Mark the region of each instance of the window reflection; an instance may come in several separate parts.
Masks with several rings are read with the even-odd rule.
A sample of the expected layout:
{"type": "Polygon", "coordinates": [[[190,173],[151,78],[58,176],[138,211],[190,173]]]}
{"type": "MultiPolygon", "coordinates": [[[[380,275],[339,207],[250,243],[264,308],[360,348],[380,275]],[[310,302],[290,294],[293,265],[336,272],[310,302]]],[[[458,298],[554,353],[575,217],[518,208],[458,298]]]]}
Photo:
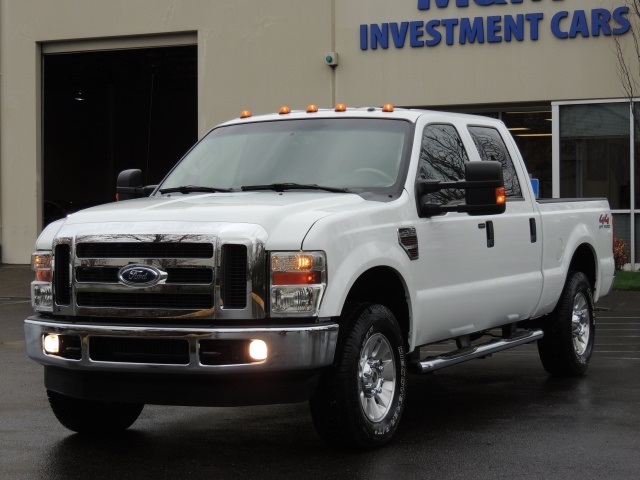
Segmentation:
{"type": "Polygon", "coordinates": [[[470,126],[469,131],[473,139],[481,159],[484,161],[499,161],[502,165],[506,196],[512,198],[522,198],[522,194],[514,165],[503,140],[499,133],[495,128],[476,126],[470,126]]]}
{"type": "Polygon", "coordinates": [[[552,126],[551,109],[547,107],[542,107],[534,110],[512,111],[503,112],[501,118],[510,131],[519,149],[530,176],[539,180],[539,198],[552,198],[552,126]]]}
{"type": "Polygon", "coordinates": [[[608,199],[612,209],[630,209],[629,139],[629,108],[627,103],[609,103],[605,104],[571,105],[560,107],[560,177],[561,197],[604,197],[608,199]]]}
{"type": "MultiPolygon", "coordinates": [[[[422,138],[419,166],[419,175],[421,179],[443,181],[457,181],[465,178],[465,163],[469,161],[466,151],[456,129],[452,125],[440,124],[434,124],[426,126],[422,138]]],[[[428,195],[428,203],[446,204],[452,202],[460,202],[464,197],[464,191],[455,189],[445,189],[428,195]]]]}

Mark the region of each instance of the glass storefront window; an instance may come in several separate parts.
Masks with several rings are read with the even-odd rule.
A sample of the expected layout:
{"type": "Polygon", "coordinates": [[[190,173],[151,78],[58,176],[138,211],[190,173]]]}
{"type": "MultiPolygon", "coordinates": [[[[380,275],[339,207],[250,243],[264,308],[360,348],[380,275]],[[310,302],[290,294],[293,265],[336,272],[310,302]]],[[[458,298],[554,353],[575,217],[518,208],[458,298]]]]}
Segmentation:
{"type": "Polygon", "coordinates": [[[552,198],[552,124],[551,111],[543,108],[532,111],[509,111],[503,112],[501,118],[510,131],[521,153],[530,176],[539,180],[539,198],[552,198]]]}
{"type": "Polygon", "coordinates": [[[635,184],[635,207],[636,209],[640,208],[640,137],[640,103],[635,101],[634,106],[634,170],[635,184]]]}
{"type": "Polygon", "coordinates": [[[631,204],[630,199],[629,146],[630,142],[629,121],[629,107],[627,103],[605,103],[603,104],[569,105],[560,107],[560,187],[561,197],[607,197],[612,209],[629,209],[631,204]]]}

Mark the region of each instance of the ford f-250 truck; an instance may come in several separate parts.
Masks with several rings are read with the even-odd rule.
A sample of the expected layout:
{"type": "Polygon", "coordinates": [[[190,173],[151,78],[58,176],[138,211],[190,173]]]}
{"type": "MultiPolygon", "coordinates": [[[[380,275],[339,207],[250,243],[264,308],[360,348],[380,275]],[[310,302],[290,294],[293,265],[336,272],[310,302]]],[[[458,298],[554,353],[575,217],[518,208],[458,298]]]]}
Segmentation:
{"type": "Polygon", "coordinates": [[[552,375],[580,375],[587,369],[595,343],[594,301],[610,292],[614,277],[611,218],[607,200],[535,200],[522,157],[504,124],[494,119],[428,111],[376,108],[321,110],[312,105],[305,111],[256,116],[246,111],[237,119],[214,128],[190,150],[158,186],[142,186],[140,170],[126,170],[118,177],[119,202],[84,210],[47,226],[39,238],[31,261],[37,277],[32,285],[32,302],[37,314],[24,321],[27,355],[44,366],[44,379],[51,407],[61,424],[78,433],[124,430],[136,420],[145,404],[229,406],[309,401],[312,418],[322,439],[341,448],[368,449],[387,443],[398,427],[404,406],[408,372],[425,373],[535,341],[544,367],[552,375]],[[448,340],[452,351],[437,355],[430,346],[448,340]]]}

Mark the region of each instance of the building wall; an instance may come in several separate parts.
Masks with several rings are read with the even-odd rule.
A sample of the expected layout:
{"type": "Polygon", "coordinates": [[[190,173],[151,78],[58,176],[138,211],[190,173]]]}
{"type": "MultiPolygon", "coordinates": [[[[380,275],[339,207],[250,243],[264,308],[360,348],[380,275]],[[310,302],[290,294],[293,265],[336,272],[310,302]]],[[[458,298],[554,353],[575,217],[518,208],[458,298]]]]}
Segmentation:
{"type": "Polygon", "coordinates": [[[2,126],[0,141],[0,202],[2,225],[2,263],[28,263],[40,226],[40,155],[39,68],[42,44],[67,40],[154,35],[178,32],[197,32],[198,51],[199,129],[201,134],[216,123],[238,115],[246,107],[256,112],[272,112],[285,103],[298,106],[313,102],[324,106],[331,103],[331,69],[323,64],[324,52],[332,49],[332,3],[328,1],[300,0],[235,0],[228,2],[204,0],[0,0],[0,39],[2,80],[0,94],[0,119],[2,126]]]}
{"type": "MultiPolygon", "coordinates": [[[[173,33],[195,32],[198,45],[199,130],[201,135],[212,125],[238,115],[245,107],[256,113],[274,112],[283,104],[300,109],[313,102],[325,108],[339,101],[351,106],[378,105],[388,102],[398,105],[444,106],[622,97],[612,39],[605,35],[559,39],[551,33],[550,21],[557,12],[583,10],[590,16],[593,9],[603,8],[611,12],[626,0],[494,0],[472,0],[468,7],[456,7],[456,0],[450,0],[448,8],[439,8],[433,0],[429,10],[418,10],[418,0],[108,0],[0,0],[0,207],[2,263],[27,263],[40,227],[41,190],[40,113],[40,64],[42,48],[68,40],[80,48],[90,48],[90,40],[109,39],[144,41],[144,36],[160,36],[173,33]],[[538,40],[530,40],[530,30],[522,41],[473,43],[446,45],[445,40],[433,47],[406,46],[362,50],[360,40],[361,25],[426,21],[456,18],[502,17],[541,13],[538,40]],[[338,51],[340,64],[335,69],[324,64],[324,52],[338,51]]],[[[561,24],[568,29],[569,18],[561,24]]],[[[612,29],[621,26],[612,20],[612,29]]],[[[429,39],[428,34],[415,40],[429,39]]]]}
{"type": "MultiPolygon", "coordinates": [[[[580,34],[574,38],[558,39],[551,30],[553,16],[562,11],[568,11],[570,17],[559,23],[562,30],[569,31],[575,10],[585,11],[589,25],[593,9],[603,9],[611,12],[625,4],[625,0],[544,0],[540,1],[524,0],[518,3],[507,0],[497,0],[494,5],[481,7],[471,1],[469,7],[457,8],[452,0],[447,8],[438,8],[432,0],[430,10],[417,10],[418,0],[375,1],[367,0],[350,0],[336,3],[336,44],[341,56],[337,82],[339,96],[354,104],[388,101],[397,105],[462,105],[617,97],[622,95],[617,73],[617,63],[613,48],[612,37],[603,35],[584,37],[580,34]],[[388,48],[360,50],[358,25],[469,18],[516,15],[544,14],[538,24],[539,40],[531,40],[531,28],[524,27],[525,40],[489,43],[485,29],[485,43],[461,44],[457,34],[453,45],[447,45],[444,38],[438,45],[430,47],[410,47],[408,32],[405,46],[397,49],[390,40],[388,48]]],[[[418,41],[430,40],[425,33],[418,41]]],[[[612,20],[611,27],[617,27],[618,23],[612,20]]],[[[497,35],[504,37],[504,28],[497,35]]],[[[505,26],[503,17],[498,25],[505,26]]]]}

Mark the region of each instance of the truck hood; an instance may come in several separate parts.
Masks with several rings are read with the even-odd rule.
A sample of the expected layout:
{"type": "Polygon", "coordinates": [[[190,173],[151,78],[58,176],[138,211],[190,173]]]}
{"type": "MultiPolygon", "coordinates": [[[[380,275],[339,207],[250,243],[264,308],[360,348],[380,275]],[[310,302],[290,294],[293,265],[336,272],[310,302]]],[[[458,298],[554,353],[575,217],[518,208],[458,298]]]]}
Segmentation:
{"type": "Polygon", "coordinates": [[[206,194],[191,193],[186,195],[176,194],[150,197],[107,204],[91,208],[69,215],[61,227],[68,232],[98,234],[101,230],[107,233],[123,229],[131,232],[136,230],[134,224],[151,224],[174,231],[183,228],[185,232],[191,229],[188,225],[207,224],[247,224],[260,226],[264,230],[272,248],[299,248],[305,236],[313,224],[322,218],[337,212],[354,209],[359,210],[367,202],[357,195],[325,192],[266,192],[262,191],[206,194]]]}

